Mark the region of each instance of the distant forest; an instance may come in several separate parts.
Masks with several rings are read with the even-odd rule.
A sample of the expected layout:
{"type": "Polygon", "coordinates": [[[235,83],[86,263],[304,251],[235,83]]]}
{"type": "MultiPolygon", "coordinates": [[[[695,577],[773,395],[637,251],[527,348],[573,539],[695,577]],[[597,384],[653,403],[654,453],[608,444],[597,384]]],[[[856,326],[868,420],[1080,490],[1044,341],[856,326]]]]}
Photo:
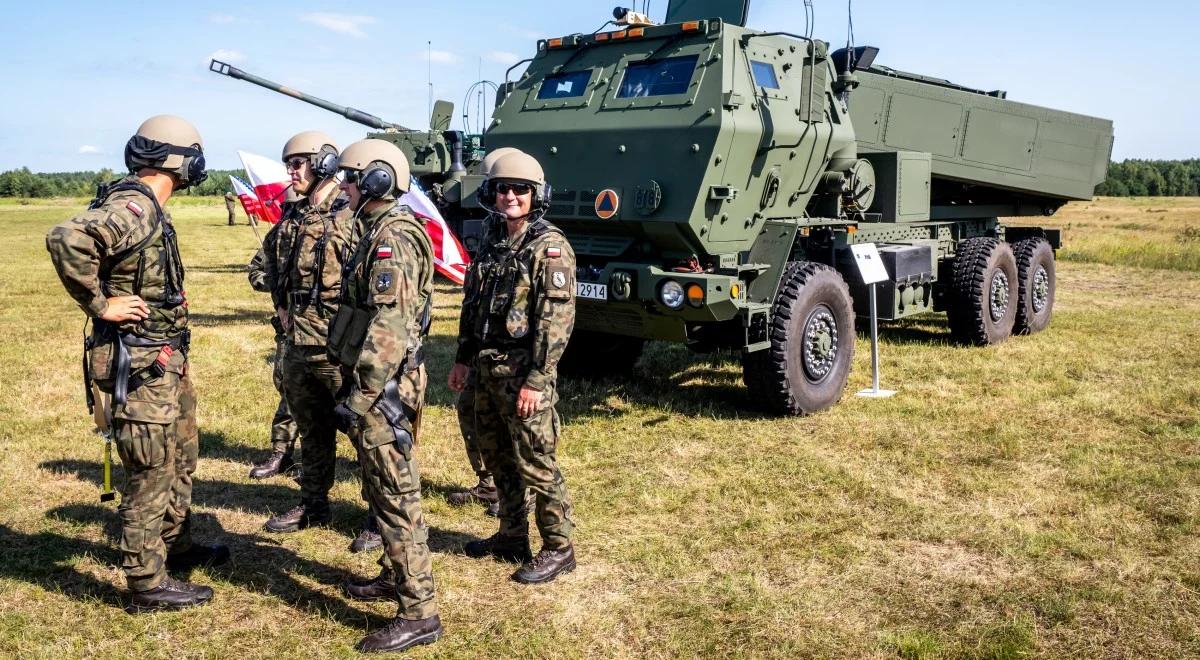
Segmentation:
{"type": "MultiPolygon", "coordinates": [[[[1096,188],[1096,195],[1121,197],[1136,196],[1200,196],[1200,159],[1178,160],[1131,160],[1110,163],[1106,181],[1096,188]]],[[[94,195],[98,184],[118,178],[120,174],[107,169],[96,172],[34,173],[27,168],[0,173],[0,197],[40,198],[65,196],[74,197],[89,197],[94,195]]],[[[210,170],[208,178],[201,186],[190,189],[183,194],[202,196],[221,195],[230,190],[229,175],[246,178],[241,170],[210,170]]]]}

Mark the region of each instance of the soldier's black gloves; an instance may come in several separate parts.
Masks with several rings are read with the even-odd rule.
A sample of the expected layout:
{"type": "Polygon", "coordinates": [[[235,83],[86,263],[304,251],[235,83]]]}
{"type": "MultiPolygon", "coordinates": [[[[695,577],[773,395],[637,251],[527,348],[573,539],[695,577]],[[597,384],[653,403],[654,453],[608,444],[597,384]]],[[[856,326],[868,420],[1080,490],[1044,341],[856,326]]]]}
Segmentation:
{"type": "Polygon", "coordinates": [[[338,430],[348,435],[353,428],[357,426],[361,416],[351,410],[343,403],[338,403],[334,410],[335,425],[338,430]]]}

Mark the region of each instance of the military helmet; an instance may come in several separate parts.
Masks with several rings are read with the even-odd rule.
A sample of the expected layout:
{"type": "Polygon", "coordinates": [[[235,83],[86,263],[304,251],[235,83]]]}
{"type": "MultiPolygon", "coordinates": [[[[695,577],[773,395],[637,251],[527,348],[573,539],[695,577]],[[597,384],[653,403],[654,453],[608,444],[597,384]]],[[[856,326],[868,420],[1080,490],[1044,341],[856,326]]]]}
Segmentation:
{"type": "Polygon", "coordinates": [[[125,163],[130,172],[134,173],[143,168],[152,168],[173,174],[178,178],[177,188],[200,184],[206,177],[202,138],[194,126],[183,118],[172,115],[156,115],[144,121],[127,143],[125,150],[125,163]]]}
{"type": "Polygon", "coordinates": [[[407,193],[409,189],[410,175],[410,167],[406,156],[397,146],[390,142],[378,139],[365,139],[352,144],[343,151],[338,162],[338,168],[348,171],[348,181],[356,183],[364,197],[372,199],[394,199],[398,193],[407,193]]]}
{"type": "Polygon", "coordinates": [[[487,153],[481,162],[480,173],[483,177],[488,177],[491,169],[495,162],[501,157],[509,153],[520,152],[520,150],[512,147],[500,147],[487,153]]]}
{"type": "Polygon", "coordinates": [[[338,148],[333,139],[325,133],[318,131],[305,131],[295,135],[285,143],[282,152],[281,159],[285,161],[291,156],[309,156],[309,162],[314,173],[321,178],[328,178],[335,175],[338,167],[338,148]]]}
{"type": "Polygon", "coordinates": [[[488,178],[489,204],[495,204],[495,183],[504,180],[526,182],[533,185],[532,203],[535,208],[546,208],[549,204],[549,200],[551,196],[551,186],[547,184],[543,170],[538,161],[532,156],[523,152],[515,151],[500,156],[491,166],[488,178]]]}

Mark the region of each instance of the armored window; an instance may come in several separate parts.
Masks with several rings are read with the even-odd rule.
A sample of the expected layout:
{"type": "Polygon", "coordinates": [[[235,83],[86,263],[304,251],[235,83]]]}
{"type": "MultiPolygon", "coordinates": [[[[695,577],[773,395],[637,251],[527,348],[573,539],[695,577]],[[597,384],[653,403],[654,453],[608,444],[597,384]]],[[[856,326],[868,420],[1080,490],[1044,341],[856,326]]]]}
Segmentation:
{"type": "Polygon", "coordinates": [[[753,75],[756,85],[763,88],[776,89],[780,87],[777,79],[774,66],[770,63],[761,61],[751,60],[751,64],[753,75]]]}
{"type": "Polygon", "coordinates": [[[584,93],[591,74],[590,70],[559,74],[545,78],[537,95],[538,100],[568,98],[582,96],[584,93]]]}
{"type": "Polygon", "coordinates": [[[621,98],[630,98],[679,94],[686,92],[693,75],[698,58],[697,54],[635,63],[628,66],[617,96],[621,98]]]}

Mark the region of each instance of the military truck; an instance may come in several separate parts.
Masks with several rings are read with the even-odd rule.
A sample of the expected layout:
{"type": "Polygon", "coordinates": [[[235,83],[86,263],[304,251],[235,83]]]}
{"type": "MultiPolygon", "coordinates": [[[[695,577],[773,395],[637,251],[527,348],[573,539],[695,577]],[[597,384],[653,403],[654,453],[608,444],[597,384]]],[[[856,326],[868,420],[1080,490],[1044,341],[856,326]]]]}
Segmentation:
{"type": "Polygon", "coordinates": [[[483,178],[474,172],[484,156],[482,136],[449,130],[454,107],[450,101],[438,100],[433,106],[429,129],[425,131],[414,130],[351,107],[338,105],[245,71],[220,60],[212,59],[209,67],[212,72],[254,84],[316,106],[373,129],[365,137],[383,139],[397,145],[409,159],[412,174],[439,209],[447,223],[471,254],[475,252],[482,237],[482,221],[486,214],[478,203],[475,192],[483,178]]]}
{"type": "Polygon", "coordinates": [[[647,339],[681,342],[698,351],[739,350],[752,399],[781,414],[803,414],[825,409],[839,400],[848,378],[855,345],[855,318],[869,313],[869,296],[850,251],[855,244],[874,243],[890,278],[877,286],[877,318],[890,321],[944,309],[954,339],[982,346],[1047,327],[1055,299],[1055,257],[1062,235],[1054,227],[1005,226],[998,218],[1051,214],[1068,201],[1090,199],[1105,173],[1114,140],[1111,121],[1010,101],[1004,92],[980,90],[875,64],[877,48],[831,50],[825,42],[795,34],[745,28],[748,0],[673,0],[663,24],[625,24],[611,30],[543,39],[520,79],[505,82],[486,137],[487,148],[517,147],[539,158],[553,187],[548,217],[565,231],[578,256],[577,329],[562,367],[587,372],[617,372],[632,366],[647,339]]]}

